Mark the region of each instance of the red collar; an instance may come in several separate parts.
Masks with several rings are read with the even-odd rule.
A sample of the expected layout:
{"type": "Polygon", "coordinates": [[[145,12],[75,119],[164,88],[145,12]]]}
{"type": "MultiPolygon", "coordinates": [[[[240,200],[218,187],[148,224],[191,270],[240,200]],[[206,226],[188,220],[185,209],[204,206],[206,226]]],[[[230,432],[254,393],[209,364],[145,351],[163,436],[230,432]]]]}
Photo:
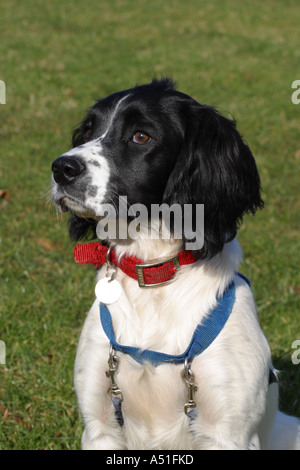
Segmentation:
{"type": "MultiPolygon", "coordinates": [[[[152,287],[156,285],[162,285],[167,283],[172,280],[176,272],[180,266],[191,264],[197,260],[191,251],[183,251],[179,253],[174,257],[166,260],[155,260],[149,263],[144,263],[144,261],[134,256],[125,255],[118,261],[115,251],[111,249],[110,256],[110,261],[117,266],[126,274],[139,282],[139,287],[152,287]]],[[[74,258],[77,263],[86,264],[91,264],[97,268],[106,263],[106,255],[109,248],[98,242],[85,244],[77,244],[74,249],[74,258]]]]}

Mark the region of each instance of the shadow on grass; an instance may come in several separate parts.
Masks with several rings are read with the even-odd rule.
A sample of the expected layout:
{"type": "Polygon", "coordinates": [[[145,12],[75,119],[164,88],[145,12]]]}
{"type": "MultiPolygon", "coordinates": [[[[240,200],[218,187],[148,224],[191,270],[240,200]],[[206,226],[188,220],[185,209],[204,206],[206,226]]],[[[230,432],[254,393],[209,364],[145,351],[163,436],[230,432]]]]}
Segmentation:
{"type": "Polygon", "coordinates": [[[281,357],[273,357],[273,364],[275,368],[279,371],[279,406],[280,410],[288,414],[300,417],[300,364],[294,365],[291,359],[291,355],[286,355],[281,357]]]}

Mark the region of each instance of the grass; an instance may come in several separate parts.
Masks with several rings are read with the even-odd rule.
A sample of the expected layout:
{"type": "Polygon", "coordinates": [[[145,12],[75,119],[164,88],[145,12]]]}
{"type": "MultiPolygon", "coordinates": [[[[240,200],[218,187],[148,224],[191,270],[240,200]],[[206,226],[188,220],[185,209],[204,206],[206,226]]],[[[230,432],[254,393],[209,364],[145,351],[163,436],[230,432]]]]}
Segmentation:
{"type": "Polygon", "coordinates": [[[0,365],[0,449],[79,449],[82,426],[73,389],[73,365],[77,342],[93,291],[93,269],[75,265],[72,258],[72,246],[66,236],[66,218],[57,218],[54,210],[46,202],[49,195],[51,162],[69,147],[71,131],[95,99],[136,84],[150,81],[153,76],[173,76],[180,89],[202,102],[217,106],[224,114],[235,117],[257,160],[264,191],[265,209],[254,218],[247,218],[238,235],[246,255],[241,270],[251,279],[262,327],[271,345],[275,366],[282,370],[281,407],[286,412],[300,416],[300,367],[291,363],[292,341],[300,338],[299,213],[300,107],[291,103],[291,83],[299,78],[299,31],[300,13],[297,0],[233,1],[226,0],[209,2],[196,0],[161,2],[157,0],[142,0],[134,4],[128,0],[88,1],[55,0],[18,2],[11,0],[1,6],[0,77],[6,84],[6,105],[0,105],[0,189],[9,190],[9,199],[0,198],[0,277],[0,339],[6,343],[6,365],[0,365]]]}

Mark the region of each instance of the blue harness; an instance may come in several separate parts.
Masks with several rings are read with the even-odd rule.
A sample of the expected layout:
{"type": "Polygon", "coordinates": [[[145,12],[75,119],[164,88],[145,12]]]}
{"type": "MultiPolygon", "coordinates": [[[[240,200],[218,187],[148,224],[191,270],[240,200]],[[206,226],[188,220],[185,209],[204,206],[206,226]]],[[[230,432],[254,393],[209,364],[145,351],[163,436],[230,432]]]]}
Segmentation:
{"type": "MultiPolygon", "coordinates": [[[[136,361],[140,364],[150,362],[154,367],[164,364],[178,364],[185,363],[186,359],[190,363],[196,356],[200,354],[209,347],[219,334],[225,325],[231,313],[235,300],[235,285],[232,281],[225,291],[222,297],[218,297],[216,307],[212,309],[208,316],[196,328],[187,349],[181,355],[171,355],[150,350],[129,346],[122,345],[117,342],[114,334],[111,315],[106,305],[100,303],[100,317],[103,329],[110,342],[111,348],[124,354],[128,354],[136,361]]],[[[123,422],[121,407],[121,402],[117,398],[113,400],[117,422],[122,426],[123,422]]],[[[240,273],[236,273],[243,279],[250,285],[250,281],[240,273]]],[[[191,413],[190,417],[195,417],[191,413]]]]}
{"type": "Polygon", "coordinates": [[[128,354],[140,364],[142,364],[147,361],[151,363],[154,367],[164,363],[181,364],[187,359],[190,362],[198,355],[202,353],[216,338],[223,328],[229,317],[233,307],[235,299],[235,286],[233,281],[227,288],[222,297],[218,298],[218,304],[203,321],[203,322],[196,327],[190,343],[185,351],[179,355],[171,355],[146,349],[142,349],[135,347],[122,345],[117,342],[114,333],[111,315],[106,305],[100,303],[100,316],[103,329],[111,344],[114,349],[124,354],[128,354]]]}

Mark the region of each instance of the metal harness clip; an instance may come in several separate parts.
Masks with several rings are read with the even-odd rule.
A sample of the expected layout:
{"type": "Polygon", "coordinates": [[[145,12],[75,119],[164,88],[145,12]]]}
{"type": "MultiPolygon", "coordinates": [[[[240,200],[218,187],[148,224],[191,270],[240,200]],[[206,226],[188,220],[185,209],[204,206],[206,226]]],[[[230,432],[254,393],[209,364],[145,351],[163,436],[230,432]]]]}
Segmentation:
{"type": "Polygon", "coordinates": [[[185,359],[184,368],[181,373],[181,376],[188,389],[188,401],[184,406],[184,411],[186,415],[190,417],[191,415],[190,416],[191,411],[195,409],[196,407],[196,403],[194,399],[194,395],[197,390],[198,390],[198,386],[194,383],[194,374],[190,368],[191,364],[186,357],[185,359]]]}
{"type": "Polygon", "coordinates": [[[106,376],[111,378],[111,385],[108,390],[108,393],[113,401],[116,397],[121,403],[123,400],[123,395],[121,389],[120,390],[117,384],[116,384],[114,376],[118,369],[119,361],[119,357],[116,355],[112,345],[110,345],[110,350],[108,362],[109,368],[106,372],[106,376]]]}

